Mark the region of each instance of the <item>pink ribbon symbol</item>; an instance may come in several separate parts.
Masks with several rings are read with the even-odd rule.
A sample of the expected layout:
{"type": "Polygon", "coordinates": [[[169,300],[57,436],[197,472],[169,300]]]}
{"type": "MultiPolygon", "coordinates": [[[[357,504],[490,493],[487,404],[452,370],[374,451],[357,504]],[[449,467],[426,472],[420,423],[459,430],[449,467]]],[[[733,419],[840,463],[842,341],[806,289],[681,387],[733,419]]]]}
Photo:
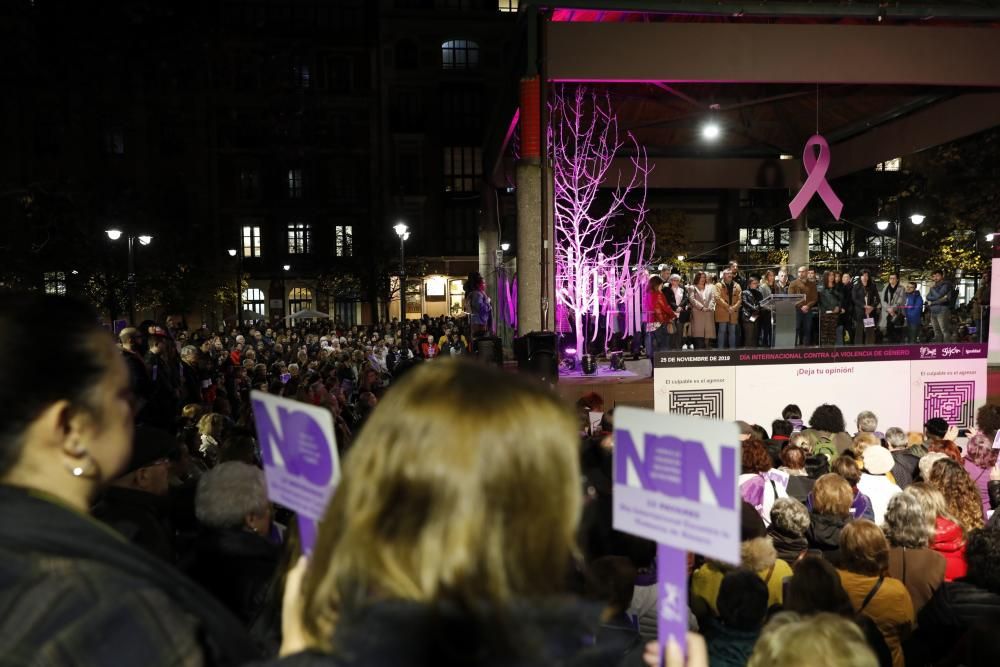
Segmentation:
{"type": "Polygon", "coordinates": [[[789,207],[792,218],[798,218],[814,194],[818,194],[836,220],[840,220],[843,204],[831,187],[826,179],[826,175],[830,162],[830,149],[826,140],[820,134],[815,134],[806,143],[803,153],[803,162],[807,175],[807,179],[800,190],[790,203],[789,207]],[[820,148],[818,159],[813,150],[814,145],[820,148]]]}

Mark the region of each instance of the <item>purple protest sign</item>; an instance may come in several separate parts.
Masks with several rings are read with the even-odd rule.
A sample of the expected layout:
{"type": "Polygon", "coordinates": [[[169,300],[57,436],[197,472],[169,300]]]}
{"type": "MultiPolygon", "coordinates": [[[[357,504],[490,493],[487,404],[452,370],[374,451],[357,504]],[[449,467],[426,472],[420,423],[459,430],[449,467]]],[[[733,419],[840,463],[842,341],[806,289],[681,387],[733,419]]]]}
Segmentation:
{"type": "Polygon", "coordinates": [[[254,390],[251,398],[270,499],[297,512],[303,553],[310,553],[315,542],[317,526],[340,479],[340,468],[332,417],[328,410],[254,390]]]}
{"type": "Polygon", "coordinates": [[[808,177],[800,190],[789,204],[789,208],[792,218],[798,218],[814,194],[818,194],[835,219],[839,220],[843,207],[843,203],[835,193],[826,178],[831,159],[831,150],[826,140],[820,134],[814,134],[806,143],[803,153],[803,163],[808,177]],[[814,154],[813,147],[819,147],[819,153],[818,157],[814,154]]]}
{"type": "Polygon", "coordinates": [[[737,482],[740,471],[740,452],[736,424],[683,415],[659,413],[621,406],[615,412],[613,521],[614,529],[656,541],[658,545],[659,640],[664,649],[671,637],[684,649],[688,618],[686,552],[690,551],[733,564],[739,564],[740,520],[740,501],[737,482]]]}

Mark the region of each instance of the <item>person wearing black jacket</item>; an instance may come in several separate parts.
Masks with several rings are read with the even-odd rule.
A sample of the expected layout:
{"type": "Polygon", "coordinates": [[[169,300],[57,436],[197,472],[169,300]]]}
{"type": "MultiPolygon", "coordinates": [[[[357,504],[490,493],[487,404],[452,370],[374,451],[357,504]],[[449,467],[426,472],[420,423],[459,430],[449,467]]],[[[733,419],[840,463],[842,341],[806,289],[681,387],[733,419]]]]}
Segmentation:
{"type": "Polygon", "coordinates": [[[259,656],[236,618],[191,581],[92,519],[87,513],[96,491],[116,477],[129,460],[132,435],[132,411],[126,370],[119,353],[98,324],[97,316],[86,304],[57,295],[0,293],[0,378],[34,377],[31,383],[0,382],[0,554],[0,660],[3,664],[72,667],[87,665],[141,665],[151,667],[204,664],[225,667],[243,665],[259,656]],[[41,372],[34,349],[47,350],[41,372]]]}
{"type": "Polygon", "coordinates": [[[677,316],[673,323],[675,332],[669,335],[669,349],[680,349],[682,344],[684,324],[690,319],[690,302],[687,290],[681,284],[681,277],[677,274],[672,274],[662,288],[668,304],[677,316]]]}
{"type": "Polygon", "coordinates": [[[839,325],[842,326],[847,338],[848,343],[853,344],[855,340],[855,317],[853,295],[853,281],[850,273],[845,271],[840,277],[839,289],[840,295],[840,301],[842,310],[839,321],[839,325]]]}
{"type": "Polygon", "coordinates": [[[870,345],[875,344],[877,327],[881,302],[877,288],[872,281],[868,270],[863,270],[858,284],[854,286],[852,294],[855,320],[856,344],[870,345]],[[865,325],[865,319],[875,321],[869,326],[865,325]]]}
{"type": "Polygon", "coordinates": [[[962,655],[976,648],[966,646],[966,634],[970,626],[986,618],[995,623],[1000,622],[1000,530],[981,529],[972,532],[969,536],[966,548],[967,575],[962,579],[942,584],[916,617],[918,630],[904,646],[907,667],[937,664],[959,664],[962,655]]]}
{"type": "Polygon", "coordinates": [[[759,282],[756,277],[751,276],[747,281],[747,287],[742,294],[740,317],[743,334],[743,347],[757,347],[758,341],[758,321],[761,314],[760,306],[761,294],[758,288],[759,282]]]}

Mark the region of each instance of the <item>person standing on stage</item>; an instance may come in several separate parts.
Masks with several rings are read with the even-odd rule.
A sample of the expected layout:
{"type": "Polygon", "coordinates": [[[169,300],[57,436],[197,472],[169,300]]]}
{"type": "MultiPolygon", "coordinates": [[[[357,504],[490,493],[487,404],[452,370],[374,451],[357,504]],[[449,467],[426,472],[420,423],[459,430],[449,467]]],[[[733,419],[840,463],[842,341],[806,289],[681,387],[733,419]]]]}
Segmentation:
{"type": "Polygon", "coordinates": [[[853,289],[853,300],[855,313],[856,335],[856,344],[870,345],[875,344],[875,335],[881,302],[878,291],[870,277],[870,273],[867,269],[862,271],[859,282],[853,289]]]}
{"type": "Polygon", "coordinates": [[[715,320],[718,328],[717,339],[718,348],[736,348],[736,331],[739,324],[742,293],[740,286],[734,280],[730,269],[726,269],[722,275],[722,279],[715,287],[715,320]]]}
{"type": "Polygon", "coordinates": [[[669,349],[681,349],[683,337],[683,330],[690,317],[690,301],[686,290],[681,284],[681,276],[675,273],[670,275],[662,290],[669,306],[677,316],[674,322],[673,332],[669,334],[669,349]]]}
{"type": "Polygon", "coordinates": [[[820,346],[843,346],[843,328],[839,322],[842,311],[841,294],[836,272],[828,271],[824,273],[823,284],[819,291],[820,317],[820,346]]]}
{"type": "Polygon", "coordinates": [[[882,290],[881,294],[882,314],[881,323],[884,333],[884,340],[889,343],[901,343],[905,328],[905,317],[903,313],[903,307],[905,306],[906,298],[904,289],[899,283],[898,274],[891,273],[888,282],[882,290]]]}
{"type": "Polygon", "coordinates": [[[747,288],[742,292],[741,315],[740,319],[743,332],[743,347],[757,347],[759,322],[763,313],[761,306],[760,308],[761,293],[758,288],[759,282],[756,277],[750,276],[747,280],[747,288]]]}
{"type": "Polygon", "coordinates": [[[807,266],[800,266],[797,271],[798,278],[790,284],[788,290],[788,294],[800,294],[804,296],[804,300],[797,304],[796,321],[797,344],[801,346],[811,345],[812,337],[812,317],[811,310],[818,301],[817,284],[809,281],[807,275],[809,270],[807,266]]]}
{"type": "Polygon", "coordinates": [[[692,284],[688,286],[691,322],[690,334],[695,349],[703,349],[709,346],[709,341],[715,339],[716,335],[715,318],[715,291],[714,286],[708,283],[707,276],[704,272],[697,272],[694,277],[692,284]]]}
{"type": "Polygon", "coordinates": [[[943,278],[943,272],[939,269],[933,271],[932,276],[933,284],[926,295],[926,302],[929,306],[931,323],[934,331],[934,342],[941,343],[952,341],[951,322],[952,300],[952,285],[943,278]]]}
{"type": "MultiPolygon", "coordinates": [[[[770,307],[762,305],[760,315],[758,319],[758,326],[760,333],[760,337],[759,344],[764,347],[772,347],[772,311],[770,307]]],[[[775,273],[771,270],[766,270],[758,288],[761,294],[761,302],[772,296],[776,292],[775,273]]]]}
{"type": "Polygon", "coordinates": [[[853,344],[855,336],[853,296],[853,279],[849,271],[845,271],[840,277],[840,281],[839,286],[842,311],[840,319],[840,325],[845,332],[848,343],[853,344]]]}
{"type": "Polygon", "coordinates": [[[663,280],[655,275],[649,278],[644,303],[646,330],[646,354],[652,362],[655,353],[668,347],[668,328],[675,318],[675,314],[668,304],[662,290],[663,280]]]}
{"type": "Polygon", "coordinates": [[[907,342],[913,344],[918,342],[921,327],[924,302],[921,294],[916,288],[916,283],[912,282],[907,283],[905,298],[905,302],[903,308],[905,312],[907,333],[907,342]]]}

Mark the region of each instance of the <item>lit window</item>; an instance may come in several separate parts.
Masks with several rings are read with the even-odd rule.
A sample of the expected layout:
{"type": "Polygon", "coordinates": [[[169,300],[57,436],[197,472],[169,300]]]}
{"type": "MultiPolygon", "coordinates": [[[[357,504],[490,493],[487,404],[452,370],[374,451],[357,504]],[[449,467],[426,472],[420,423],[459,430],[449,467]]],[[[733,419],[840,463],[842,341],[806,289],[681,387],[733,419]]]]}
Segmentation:
{"type": "Polygon", "coordinates": [[[893,159],[878,163],[875,168],[876,171],[897,172],[901,169],[901,158],[898,157],[893,159]]]}
{"type": "Polygon", "coordinates": [[[44,289],[45,293],[49,294],[66,295],[66,273],[61,272],[47,272],[43,274],[44,289]]]}
{"type": "Polygon", "coordinates": [[[503,13],[513,13],[518,11],[518,0],[498,0],[498,10],[503,13]]]}
{"type": "Polygon", "coordinates": [[[249,288],[242,293],[243,309],[255,312],[263,318],[266,316],[264,294],[262,290],[257,288],[249,288]]]}
{"type": "Polygon", "coordinates": [[[124,130],[120,127],[109,127],[105,133],[104,139],[105,145],[105,153],[113,155],[124,155],[125,151],[124,130]]]}
{"type": "Polygon", "coordinates": [[[348,225],[344,226],[335,226],[335,255],[338,257],[351,257],[353,253],[353,226],[348,225]]]}
{"type": "Polygon", "coordinates": [[[313,309],[313,296],[310,289],[302,287],[295,287],[290,290],[289,295],[289,314],[293,314],[300,311],[313,309]]]}
{"type": "Polygon", "coordinates": [[[479,63],[479,47],[477,43],[469,40],[450,40],[442,43],[442,69],[470,69],[478,67],[479,63]]]}
{"type": "Polygon", "coordinates": [[[303,223],[292,223],[288,225],[288,254],[307,254],[310,250],[310,225],[303,223]]]}
{"type": "Polygon", "coordinates": [[[242,226],[243,250],[243,257],[261,257],[261,228],[258,226],[242,226]]]}
{"type": "Polygon", "coordinates": [[[288,180],[288,197],[292,199],[298,199],[302,197],[303,187],[303,178],[302,169],[298,168],[288,169],[287,182],[288,180]]]}
{"type": "Polygon", "coordinates": [[[482,154],[480,148],[466,147],[445,147],[443,151],[444,171],[444,189],[448,192],[473,192],[478,186],[478,181],[481,175],[482,154]]]}

